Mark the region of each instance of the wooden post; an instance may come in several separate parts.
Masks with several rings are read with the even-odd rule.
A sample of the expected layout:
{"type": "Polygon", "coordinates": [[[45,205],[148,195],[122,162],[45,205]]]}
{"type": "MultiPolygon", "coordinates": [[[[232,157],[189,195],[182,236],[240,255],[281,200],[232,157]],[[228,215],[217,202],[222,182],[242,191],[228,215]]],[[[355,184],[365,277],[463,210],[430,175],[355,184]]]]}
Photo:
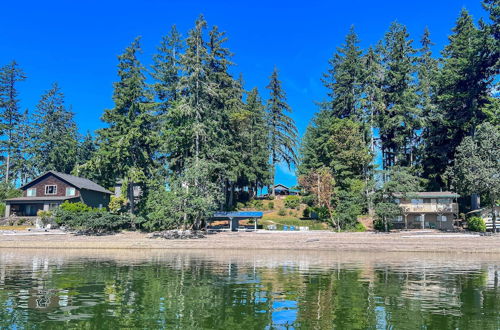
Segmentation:
{"type": "Polygon", "coordinates": [[[254,227],[254,231],[257,231],[257,219],[259,218],[255,218],[254,227]]]}

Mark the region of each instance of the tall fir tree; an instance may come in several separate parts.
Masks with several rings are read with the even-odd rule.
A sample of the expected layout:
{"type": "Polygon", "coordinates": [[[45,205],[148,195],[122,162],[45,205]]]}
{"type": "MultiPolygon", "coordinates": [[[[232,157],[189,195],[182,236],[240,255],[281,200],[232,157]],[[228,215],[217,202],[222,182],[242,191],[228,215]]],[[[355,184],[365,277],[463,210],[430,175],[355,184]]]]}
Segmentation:
{"type": "Polygon", "coordinates": [[[168,35],[164,36],[161,41],[160,45],[157,50],[159,52],[153,56],[152,76],[155,80],[154,89],[160,102],[162,112],[166,111],[177,99],[179,95],[180,61],[182,53],[184,47],[181,34],[178,31],[175,25],[173,25],[168,35]]]}
{"type": "Polygon", "coordinates": [[[157,163],[157,155],[159,142],[158,131],[158,121],[155,115],[155,106],[152,93],[147,85],[143,67],[138,58],[138,54],[141,50],[139,37],[127,48],[122,55],[118,56],[118,81],[114,83],[113,99],[115,106],[111,109],[105,110],[102,119],[108,126],[97,131],[98,151],[82,170],[89,171],[102,183],[107,186],[114,185],[119,179],[123,180],[131,204],[129,209],[132,213],[136,212],[133,195],[133,184],[139,185],[145,199],[148,192],[150,181],[156,178],[160,169],[157,163]]]}
{"type": "Polygon", "coordinates": [[[359,39],[352,25],[345,39],[345,44],[338,48],[332,59],[329,60],[330,67],[323,77],[323,83],[328,90],[327,94],[329,99],[323,107],[331,110],[333,116],[340,118],[353,118],[358,121],[362,121],[361,102],[363,73],[362,66],[362,51],[359,46],[359,39]]]}
{"type": "MultiPolygon", "coordinates": [[[[270,159],[272,167],[272,174],[271,183],[274,187],[274,178],[275,168],[278,163],[283,162],[289,167],[296,164],[297,160],[296,150],[297,146],[298,132],[293,119],[286,114],[292,112],[292,110],[286,101],[286,95],[281,85],[278,74],[278,69],[275,68],[270,78],[270,81],[266,88],[271,92],[267,104],[267,118],[269,134],[270,159]]],[[[271,193],[274,195],[274,188],[271,193]]]]}
{"type": "Polygon", "coordinates": [[[415,51],[412,46],[412,42],[405,26],[394,21],[385,35],[381,50],[384,69],[383,92],[385,109],[379,114],[379,131],[384,169],[395,165],[410,166],[414,165],[415,161],[417,134],[420,128],[420,117],[414,77],[415,67],[413,63],[415,51]]]}
{"type": "Polygon", "coordinates": [[[492,42],[491,35],[475,27],[472,17],[466,10],[462,10],[453,29],[453,33],[449,38],[449,43],[442,52],[441,67],[437,76],[436,100],[439,113],[428,126],[428,138],[426,144],[424,162],[424,175],[429,181],[429,189],[437,189],[446,187],[443,176],[446,169],[453,161],[456,148],[465,137],[474,135],[476,127],[486,119],[486,114],[482,111],[491,101],[490,94],[496,72],[496,64],[491,62],[492,42]]]}
{"type": "Polygon", "coordinates": [[[5,182],[9,183],[18,179],[18,173],[11,173],[20,167],[24,159],[17,157],[13,157],[14,155],[18,156],[21,154],[20,150],[19,129],[23,117],[19,107],[19,94],[17,88],[18,83],[24,81],[26,77],[23,71],[15,61],[14,61],[0,69],[0,128],[3,135],[0,141],[0,150],[4,155],[3,172],[5,182]]]}
{"type": "Polygon", "coordinates": [[[74,113],[66,107],[64,100],[64,96],[58,84],[54,83],[51,88],[42,96],[33,115],[33,128],[31,131],[31,142],[30,151],[33,156],[33,164],[37,174],[50,170],[53,170],[65,173],[70,173],[75,166],[77,150],[77,128],[74,119],[74,113]]]}

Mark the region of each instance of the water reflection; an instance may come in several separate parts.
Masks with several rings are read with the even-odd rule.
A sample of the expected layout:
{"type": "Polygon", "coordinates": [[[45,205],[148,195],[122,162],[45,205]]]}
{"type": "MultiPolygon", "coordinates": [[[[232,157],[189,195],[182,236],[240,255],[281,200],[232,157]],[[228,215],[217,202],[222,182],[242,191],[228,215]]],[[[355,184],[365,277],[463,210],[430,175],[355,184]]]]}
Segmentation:
{"type": "Polygon", "coordinates": [[[293,328],[312,329],[423,328],[471,328],[500,329],[500,258],[490,255],[399,254],[365,254],[302,252],[298,253],[257,251],[239,252],[204,251],[167,252],[101,251],[46,251],[0,250],[0,328],[52,328],[56,327],[111,328],[289,329],[293,328]]]}

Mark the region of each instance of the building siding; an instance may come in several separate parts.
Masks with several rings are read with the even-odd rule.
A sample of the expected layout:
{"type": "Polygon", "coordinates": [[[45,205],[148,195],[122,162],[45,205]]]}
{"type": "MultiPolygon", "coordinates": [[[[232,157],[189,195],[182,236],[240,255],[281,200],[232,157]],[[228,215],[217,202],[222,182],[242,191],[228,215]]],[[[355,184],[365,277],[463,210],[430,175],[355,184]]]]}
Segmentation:
{"type": "Polygon", "coordinates": [[[105,193],[87,190],[84,189],[80,191],[80,195],[82,202],[89,206],[96,208],[100,206],[104,207],[102,208],[107,208],[110,201],[110,195],[105,193]]]}
{"type": "Polygon", "coordinates": [[[28,185],[24,187],[23,194],[24,197],[28,197],[27,194],[27,190],[32,188],[36,188],[36,197],[53,196],[63,197],[66,196],[66,188],[70,187],[75,188],[76,197],[80,196],[80,192],[77,188],[58,178],[51,174],[34,181],[28,185]],[[57,193],[52,195],[45,195],[45,185],[57,185],[57,193]]]}

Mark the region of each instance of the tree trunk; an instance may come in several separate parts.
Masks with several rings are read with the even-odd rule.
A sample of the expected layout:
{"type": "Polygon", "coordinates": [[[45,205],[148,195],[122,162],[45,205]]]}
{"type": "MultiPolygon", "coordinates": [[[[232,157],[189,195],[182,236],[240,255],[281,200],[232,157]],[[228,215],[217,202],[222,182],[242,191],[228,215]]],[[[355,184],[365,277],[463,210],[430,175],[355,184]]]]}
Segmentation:
{"type": "Polygon", "coordinates": [[[135,213],[135,208],[134,191],[134,184],[131,182],[129,182],[128,185],[128,193],[130,205],[130,213],[133,214],[135,213]]]}
{"type": "Polygon", "coordinates": [[[498,232],[496,230],[496,200],[494,196],[492,196],[492,200],[491,204],[492,210],[492,229],[493,233],[494,233],[498,232]]]}

